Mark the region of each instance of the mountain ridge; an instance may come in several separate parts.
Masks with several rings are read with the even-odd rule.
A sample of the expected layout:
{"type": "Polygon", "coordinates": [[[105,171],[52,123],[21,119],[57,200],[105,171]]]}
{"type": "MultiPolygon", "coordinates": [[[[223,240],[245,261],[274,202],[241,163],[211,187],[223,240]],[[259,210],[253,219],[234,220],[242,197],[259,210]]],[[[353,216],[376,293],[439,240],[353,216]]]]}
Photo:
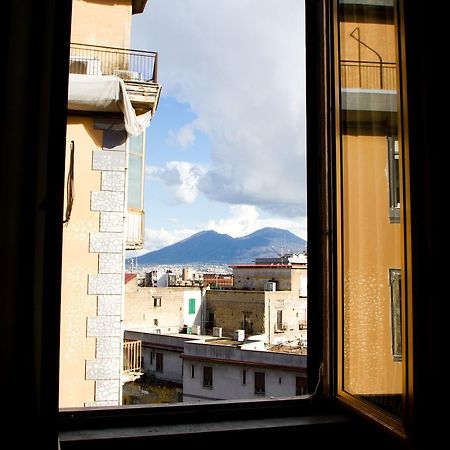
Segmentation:
{"type": "Polygon", "coordinates": [[[221,264],[252,263],[256,258],[269,257],[276,257],[280,254],[292,252],[297,253],[303,252],[306,247],[306,241],[287,230],[273,227],[264,227],[247,235],[235,238],[227,234],[219,233],[213,230],[204,230],[194,234],[187,238],[157,250],[146,253],[134,258],[140,266],[156,264],[183,264],[202,263],[221,264]]]}

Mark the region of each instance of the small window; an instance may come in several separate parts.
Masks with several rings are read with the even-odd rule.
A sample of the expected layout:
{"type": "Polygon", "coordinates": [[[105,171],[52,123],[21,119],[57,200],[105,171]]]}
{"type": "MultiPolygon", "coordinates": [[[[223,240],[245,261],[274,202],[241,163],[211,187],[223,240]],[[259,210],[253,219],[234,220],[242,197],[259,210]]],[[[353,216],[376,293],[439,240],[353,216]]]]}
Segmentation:
{"type": "Polygon", "coordinates": [[[190,314],[195,314],[196,304],[195,298],[191,298],[189,299],[188,312],[190,314]]]}
{"type": "Polygon", "coordinates": [[[195,378],[195,366],[193,365],[191,365],[191,378],[195,378]]]}
{"type": "Polygon", "coordinates": [[[213,371],[212,367],[206,366],[203,369],[203,386],[206,387],[212,388],[213,386],[213,371]]]}
{"type": "Polygon", "coordinates": [[[283,326],[283,311],[281,310],[277,310],[277,314],[275,328],[275,332],[282,332],[286,327],[283,326]]]}
{"type": "Polygon", "coordinates": [[[158,319],[154,319],[153,321],[155,326],[158,326],[158,319]]]}
{"type": "Polygon", "coordinates": [[[255,394],[265,394],[265,373],[261,372],[255,372],[254,376],[255,388],[255,394]]]}
{"type": "Polygon", "coordinates": [[[389,275],[391,298],[391,318],[392,340],[392,353],[394,361],[402,361],[402,343],[401,324],[402,320],[401,313],[401,271],[398,269],[389,269],[389,275]]]}
{"type": "Polygon", "coordinates": [[[306,395],[307,393],[307,387],[306,378],[297,376],[296,379],[296,395],[306,395]]]}
{"type": "Polygon", "coordinates": [[[389,182],[389,217],[390,223],[400,223],[400,187],[399,172],[400,174],[399,165],[399,155],[398,140],[392,137],[387,137],[388,147],[388,160],[389,182]]]}
{"type": "Polygon", "coordinates": [[[156,372],[163,372],[163,353],[157,352],[156,353],[156,372]]]}
{"type": "Polygon", "coordinates": [[[145,132],[143,132],[137,136],[130,136],[128,143],[129,150],[128,171],[128,207],[140,210],[143,209],[143,195],[144,173],[144,146],[145,140],[144,138],[145,132]]]}
{"type": "Polygon", "coordinates": [[[242,372],[242,384],[245,385],[246,385],[246,381],[247,375],[245,368],[242,372]]]}
{"type": "Polygon", "coordinates": [[[161,297],[153,297],[153,306],[156,307],[161,307],[161,297]]]}

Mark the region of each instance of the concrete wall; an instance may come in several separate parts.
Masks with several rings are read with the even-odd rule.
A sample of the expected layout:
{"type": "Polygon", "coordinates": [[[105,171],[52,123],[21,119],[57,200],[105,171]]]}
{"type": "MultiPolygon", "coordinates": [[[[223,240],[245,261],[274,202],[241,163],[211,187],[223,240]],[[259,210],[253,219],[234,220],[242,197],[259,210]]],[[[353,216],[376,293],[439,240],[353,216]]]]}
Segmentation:
{"type": "Polygon", "coordinates": [[[296,377],[306,378],[306,356],[262,351],[244,350],[234,347],[223,345],[204,344],[191,342],[185,344],[185,352],[183,356],[183,402],[196,402],[229,399],[255,399],[269,397],[283,397],[296,395],[296,377]],[[255,372],[263,372],[265,376],[265,394],[255,393],[255,372]],[[213,368],[213,387],[203,387],[203,370],[205,366],[213,368]],[[243,371],[245,371],[245,385],[243,378],[243,371]],[[194,371],[194,377],[192,377],[192,366],[194,371]]]}
{"type": "Polygon", "coordinates": [[[101,173],[90,170],[92,162],[92,151],[100,151],[102,146],[102,132],[93,130],[93,119],[88,117],[70,117],[67,125],[66,164],[66,174],[68,173],[70,149],[70,140],[75,142],[75,155],[74,164],[76,197],[74,201],[70,220],[63,228],[62,286],[61,303],[60,366],[60,407],[83,406],[85,401],[94,401],[94,380],[85,380],[85,361],[95,357],[95,339],[86,337],[86,318],[95,316],[97,309],[97,298],[87,293],[87,276],[98,271],[98,255],[89,251],[89,241],[90,233],[98,232],[99,212],[90,210],[90,196],[92,190],[100,191],[101,173]],[[78,174],[83,174],[83,183],[79,183],[78,174]]]}
{"type": "Polygon", "coordinates": [[[304,339],[305,331],[300,331],[300,323],[305,315],[306,305],[305,299],[301,299],[292,292],[265,292],[265,329],[264,333],[269,337],[269,343],[274,344],[280,343],[286,340],[292,340],[300,338],[304,339]],[[281,328],[277,322],[279,310],[282,317],[281,328]]]}
{"type": "Polygon", "coordinates": [[[196,287],[169,287],[165,288],[145,287],[141,287],[137,286],[137,280],[133,279],[125,285],[124,328],[128,329],[136,327],[142,327],[160,329],[162,333],[177,333],[186,325],[189,327],[202,324],[202,291],[196,287]],[[195,299],[195,314],[189,314],[189,299],[195,299]],[[161,298],[161,306],[154,306],[154,297],[161,298]]]}
{"type": "Polygon", "coordinates": [[[132,4],[131,0],[74,0],[72,10],[72,19],[71,42],[95,45],[124,48],[130,48],[131,22],[132,4]]]}
{"type": "Polygon", "coordinates": [[[292,340],[300,337],[299,322],[304,320],[306,308],[306,299],[300,299],[295,293],[288,291],[277,291],[273,292],[265,291],[213,290],[206,290],[206,308],[208,314],[214,314],[214,326],[222,328],[223,336],[232,336],[234,331],[244,327],[244,316],[248,317],[252,325],[252,331],[247,330],[246,335],[266,334],[269,343],[277,343],[283,340],[292,340]],[[282,311],[282,327],[277,327],[277,311],[282,311]]]}
{"type": "Polygon", "coordinates": [[[222,328],[223,336],[232,336],[235,329],[242,329],[243,325],[244,313],[249,316],[253,327],[253,334],[264,334],[265,326],[265,293],[260,291],[216,290],[206,290],[206,307],[208,314],[213,312],[215,319],[214,326],[222,328]]]}
{"type": "MultiPolygon", "coordinates": [[[[61,353],[60,376],[60,407],[118,405],[121,400],[122,333],[121,327],[124,269],[124,229],[126,177],[126,135],[114,146],[104,147],[105,134],[111,132],[103,131],[98,120],[91,117],[72,116],[68,118],[67,131],[66,172],[65,176],[68,181],[71,155],[69,142],[74,141],[73,209],[69,220],[63,227],[61,353]]],[[[102,127],[109,119],[101,119],[102,127]]]]}
{"type": "Polygon", "coordinates": [[[263,266],[259,267],[255,265],[251,265],[249,266],[234,266],[233,269],[234,284],[233,285],[235,289],[244,289],[262,291],[264,290],[264,286],[267,281],[273,280],[277,281],[277,290],[291,290],[291,267],[277,267],[263,266]]]}
{"type": "Polygon", "coordinates": [[[172,336],[155,334],[139,331],[125,330],[125,339],[134,340],[142,340],[143,371],[148,376],[153,376],[161,380],[169,381],[182,384],[183,382],[183,365],[181,356],[184,349],[184,342],[190,340],[196,340],[197,336],[191,335],[172,336]],[[163,370],[156,372],[156,353],[161,353],[163,360],[163,370]]]}

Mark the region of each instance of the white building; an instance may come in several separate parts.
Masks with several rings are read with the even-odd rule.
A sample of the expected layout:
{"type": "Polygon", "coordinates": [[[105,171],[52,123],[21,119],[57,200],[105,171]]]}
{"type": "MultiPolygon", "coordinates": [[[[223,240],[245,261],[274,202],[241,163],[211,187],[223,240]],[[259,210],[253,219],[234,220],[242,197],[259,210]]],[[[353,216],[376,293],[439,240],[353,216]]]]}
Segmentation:
{"type": "Polygon", "coordinates": [[[248,399],[254,399],[264,397],[289,397],[306,394],[306,355],[247,349],[239,343],[222,339],[208,341],[194,340],[185,342],[183,356],[183,402],[197,402],[217,400],[248,399]]]}
{"type": "Polygon", "coordinates": [[[125,281],[125,296],[123,329],[127,330],[139,328],[149,330],[154,333],[168,333],[172,334],[188,328],[200,331],[204,320],[204,292],[199,286],[152,287],[139,286],[137,277],[128,276],[125,281]]]}
{"type": "Polygon", "coordinates": [[[183,387],[183,402],[195,402],[221,400],[250,399],[265,397],[289,397],[306,394],[306,356],[298,353],[299,349],[292,347],[290,353],[267,350],[264,344],[265,336],[255,336],[243,342],[218,337],[189,334],[178,334],[168,335],[151,333],[138,329],[125,331],[125,341],[141,341],[142,373],[159,381],[175,383],[183,387]]]}

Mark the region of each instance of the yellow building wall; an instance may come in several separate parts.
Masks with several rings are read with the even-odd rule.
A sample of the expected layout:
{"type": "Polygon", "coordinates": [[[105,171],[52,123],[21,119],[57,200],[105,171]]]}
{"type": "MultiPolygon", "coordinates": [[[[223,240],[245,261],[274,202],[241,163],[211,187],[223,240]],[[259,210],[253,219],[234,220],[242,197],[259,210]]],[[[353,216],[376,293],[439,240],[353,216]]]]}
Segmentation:
{"type": "Polygon", "coordinates": [[[131,0],[73,0],[72,11],[72,19],[71,42],[86,44],[125,48],[130,48],[132,5],[131,0]]]}
{"type": "Polygon", "coordinates": [[[396,67],[394,63],[397,59],[396,51],[395,30],[392,24],[346,22],[341,22],[340,27],[340,58],[342,62],[341,70],[342,80],[342,87],[347,88],[385,89],[396,90],[396,67]],[[380,79],[381,77],[383,85],[381,87],[380,79]],[[380,64],[380,57],[383,64],[380,64]]]}
{"type": "Polygon", "coordinates": [[[98,272],[98,253],[89,253],[89,233],[99,231],[99,213],[90,210],[90,199],[91,191],[100,191],[100,172],[89,170],[92,165],[92,151],[102,149],[102,131],[94,130],[92,117],[73,116],[68,118],[67,127],[66,160],[66,181],[70,159],[70,141],[75,141],[74,164],[75,179],[73,208],[69,222],[63,228],[62,280],[61,311],[60,384],[60,408],[69,407],[84,406],[84,402],[94,401],[94,381],[85,381],[85,360],[95,359],[95,338],[86,337],[86,319],[96,315],[97,297],[87,294],[88,274],[98,272]]]}
{"type": "Polygon", "coordinates": [[[382,394],[400,393],[402,389],[402,363],[393,361],[391,345],[391,300],[389,278],[389,269],[402,268],[401,253],[401,231],[400,224],[389,223],[389,191],[387,145],[385,136],[354,136],[344,135],[342,139],[343,151],[342,169],[343,183],[343,253],[344,267],[344,385],[346,390],[356,394],[382,394]]]}
{"type": "Polygon", "coordinates": [[[384,62],[394,62],[398,59],[395,51],[396,47],[395,36],[395,29],[393,24],[389,24],[352,22],[340,22],[340,40],[341,60],[358,60],[360,55],[361,61],[378,61],[377,57],[373,51],[363,45],[359,45],[357,40],[353,37],[358,35],[355,29],[359,28],[359,40],[378,53],[384,62]]]}
{"type": "Polygon", "coordinates": [[[265,314],[265,293],[261,291],[216,290],[206,290],[206,301],[208,313],[213,313],[215,317],[215,326],[223,328],[223,336],[233,336],[234,331],[242,328],[243,318],[243,312],[250,315],[251,320],[253,324],[253,334],[263,334],[265,331],[266,312],[265,314]]]}

